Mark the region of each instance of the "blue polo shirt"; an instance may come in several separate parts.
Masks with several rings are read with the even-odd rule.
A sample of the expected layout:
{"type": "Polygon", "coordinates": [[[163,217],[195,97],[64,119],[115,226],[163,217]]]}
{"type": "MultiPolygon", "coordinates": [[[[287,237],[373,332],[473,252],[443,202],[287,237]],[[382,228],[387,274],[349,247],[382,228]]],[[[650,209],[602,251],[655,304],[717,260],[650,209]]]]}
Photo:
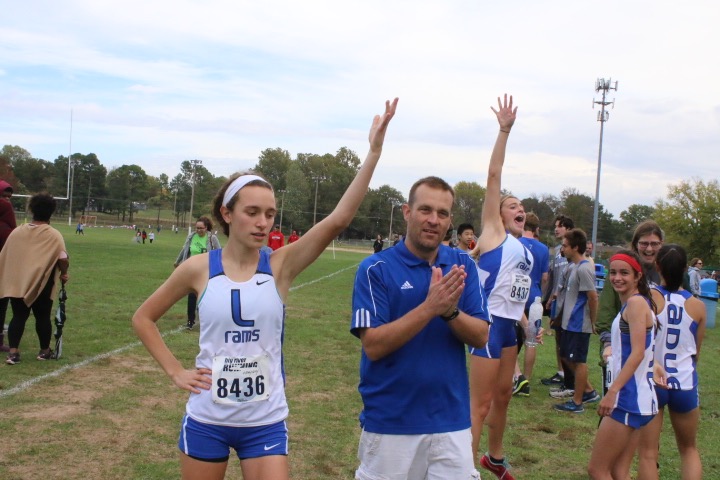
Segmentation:
{"type": "MultiPolygon", "coordinates": [[[[470,428],[469,388],[464,344],[453,334],[448,324],[439,317],[435,317],[417,335],[396,351],[377,361],[372,361],[361,351],[359,391],[365,406],[360,416],[361,425],[368,432],[384,434],[427,434],[456,431],[470,428]]],[[[353,290],[351,332],[358,337],[360,328],[374,328],[396,320],[418,306],[426,299],[431,279],[431,265],[411,253],[402,242],[395,246],[366,258],[359,266],[353,290]]],[[[486,297],[481,287],[475,263],[467,253],[441,245],[434,266],[442,269],[444,275],[455,265],[464,265],[467,274],[464,290],[457,308],[481,321],[489,322],[486,297]]]]}
{"type": "Polygon", "coordinates": [[[536,296],[542,297],[542,288],[541,283],[543,273],[549,272],[549,250],[547,246],[535,238],[520,237],[519,240],[531,253],[533,257],[532,269],[530,274],[531,280],[531,290],[525,307],[526,311],[534,301],[536,296]]]}

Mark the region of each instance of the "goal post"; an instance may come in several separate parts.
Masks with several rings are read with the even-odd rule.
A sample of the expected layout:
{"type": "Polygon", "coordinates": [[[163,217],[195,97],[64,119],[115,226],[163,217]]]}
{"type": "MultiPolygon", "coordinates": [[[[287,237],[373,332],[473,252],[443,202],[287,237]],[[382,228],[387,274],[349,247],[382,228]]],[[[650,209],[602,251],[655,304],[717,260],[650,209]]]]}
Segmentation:
{"type": "Polygon", "coordinates": [[[97,216],[95,215],[81,215],[79,221],[84,225],[98,226],[97,225],[97,216]]]}

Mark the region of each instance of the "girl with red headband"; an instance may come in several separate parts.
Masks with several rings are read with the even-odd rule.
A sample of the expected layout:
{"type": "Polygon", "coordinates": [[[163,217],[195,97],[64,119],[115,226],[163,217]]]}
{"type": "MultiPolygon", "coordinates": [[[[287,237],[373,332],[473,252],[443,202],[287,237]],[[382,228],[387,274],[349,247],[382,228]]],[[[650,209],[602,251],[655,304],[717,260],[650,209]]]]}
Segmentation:
{"type": "Polygon", "coordinates": [[[612,287],[619,295],[622,305],[621,309],[613,321],[611,333],[612,357],[612,382],[598,407],[598,413],[602,418],[596,436],[588,468],[589,476],[594,479],[607,478],[620,479],[628,478],[633,455],[638,442],[641,428],[649,423],[657,413],[657,401],[652,378],[655,316],[654,306],[648,284],[637,254],[629,250],[622,250],[610,258],[609,278],[612,287]]]}

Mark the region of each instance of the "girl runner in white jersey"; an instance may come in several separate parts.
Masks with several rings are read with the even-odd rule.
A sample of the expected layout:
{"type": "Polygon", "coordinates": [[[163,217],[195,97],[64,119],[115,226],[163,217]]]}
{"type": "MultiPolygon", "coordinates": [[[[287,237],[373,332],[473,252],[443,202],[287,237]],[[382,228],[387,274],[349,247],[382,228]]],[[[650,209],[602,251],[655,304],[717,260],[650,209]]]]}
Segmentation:
{"type": "Polygon", "coordinates": [[[653,358],[655,316],[647,279],[644,275],[638,255],[630,250],[621,250],[609,259],[609,282],[620,297],[622,306],[612,325],[612,382],[598,406],[598,415],[602,417],[595,439],[588,467],[589,476],[593,479],[628,479],[633,455],[640,437],[640,429],[647,425],[657,413],[657,403],[653,383],[651,379],[653,358]]]}
{"type": "Polygon", "coordinates": [[[273,225],[277,211],[273,190],[268,182],[256,175],[234,175],[222,187],[214,202],[214,212],[228,238],[226,248],[211,253],[196,255],[183,262],[159,288],[142,304],[133,317],[133,327],[147,349],[177,386],[191,392],[181,430],[179,443],[182,479],[220,480],[224,478],[231,447],[237,451],[244,480],[289,479],[287,428],[285,424],[287,413],[281,352],[284,321],[284,304],[292,282],[350,223],[365,195],[373,172],[380,157],[387,127],[395,112],[397,101],[386,102],[384,114],[375,117],[369,134],[370,150],[364,163],[333,212],[295,242],[270,254],[260,251],[273,225]],[[200,352],[193,367],[184,368],[162,340],[156,323],[173,304],[192,292],[199,296],[200,330],[200,352]]]}
{"type": "Polygon", "coordinates": [[[489,164],[486,193],[482,214],[482,230],[476,245],[471,254],[478,259],[480,278],[488,300],[489,311],[493,318],[487,346],[482,349],[471,348],[470,375],[473,458],[477,458],[483,423],[488,421],[488,451],[480,460],[480,466],[492,472],[499,478],[513,480],[503,453],[503,437],[507,419],[507,411],[512,394],[513,376],[517,355],[517,339],[515,324],[522,319],[531,284],[532,254],[516,239],[522,235],[525,219],[525,212],[519,199],[509,195],[501,197],[501,177],[508,137],[515,120],[517,107],[513,109],[513,99],[505,94],[504,101],[498,98],[498,110],[493,109],[499,124],[499,131],[489,164]]]}
{"type": "Polygon", "coordinates": [[[658,480],[658,462],[660,436],[662,428],[664,407],[667,405],[681,460],[681,479],[686,480],[702,478],[702,465],[696,441],[700,413],[699,404],[697,364],[705,332],[706,316],[706,306],[690,292],[682,288],[683,279],[687,266],[687,254],[681,246],[674,244],[665,244],[657,254],[656,267],[662,283],[651,289],[652,295],[657,306],[659,327],[655,347],[654,377],[658,402],[658,415],[641,432],[638,469],[638,480],[658,480]]]}

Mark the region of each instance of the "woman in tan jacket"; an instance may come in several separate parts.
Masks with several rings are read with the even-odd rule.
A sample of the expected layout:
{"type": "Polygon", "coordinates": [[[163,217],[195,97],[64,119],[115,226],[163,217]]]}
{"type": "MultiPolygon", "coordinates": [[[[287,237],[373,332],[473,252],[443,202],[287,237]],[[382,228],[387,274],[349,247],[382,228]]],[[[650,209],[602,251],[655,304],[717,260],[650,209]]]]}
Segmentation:
{"type": "Polygon", "coordinates": [[[19,345],[31,310],[36,320],[36,328],[41,350],[37,356],[38,360],[52,359],[54,354],[50,349],[52,331],[51,316],[53,300],[58,278],[64,283],[68,281],[69,260],[62,235],[49,225],[50,219],[56,208],[56,200],[46,192],[33,196],[28,203],[33,218],[31,223],[21,225],[10,234],[4,247],[0,253],[0,297],[9,297],[13,312],[13,316],[8,328],[8,336],[10,351],[6,360],[7,364],[14,365],[20,362],[19,345]]]}

